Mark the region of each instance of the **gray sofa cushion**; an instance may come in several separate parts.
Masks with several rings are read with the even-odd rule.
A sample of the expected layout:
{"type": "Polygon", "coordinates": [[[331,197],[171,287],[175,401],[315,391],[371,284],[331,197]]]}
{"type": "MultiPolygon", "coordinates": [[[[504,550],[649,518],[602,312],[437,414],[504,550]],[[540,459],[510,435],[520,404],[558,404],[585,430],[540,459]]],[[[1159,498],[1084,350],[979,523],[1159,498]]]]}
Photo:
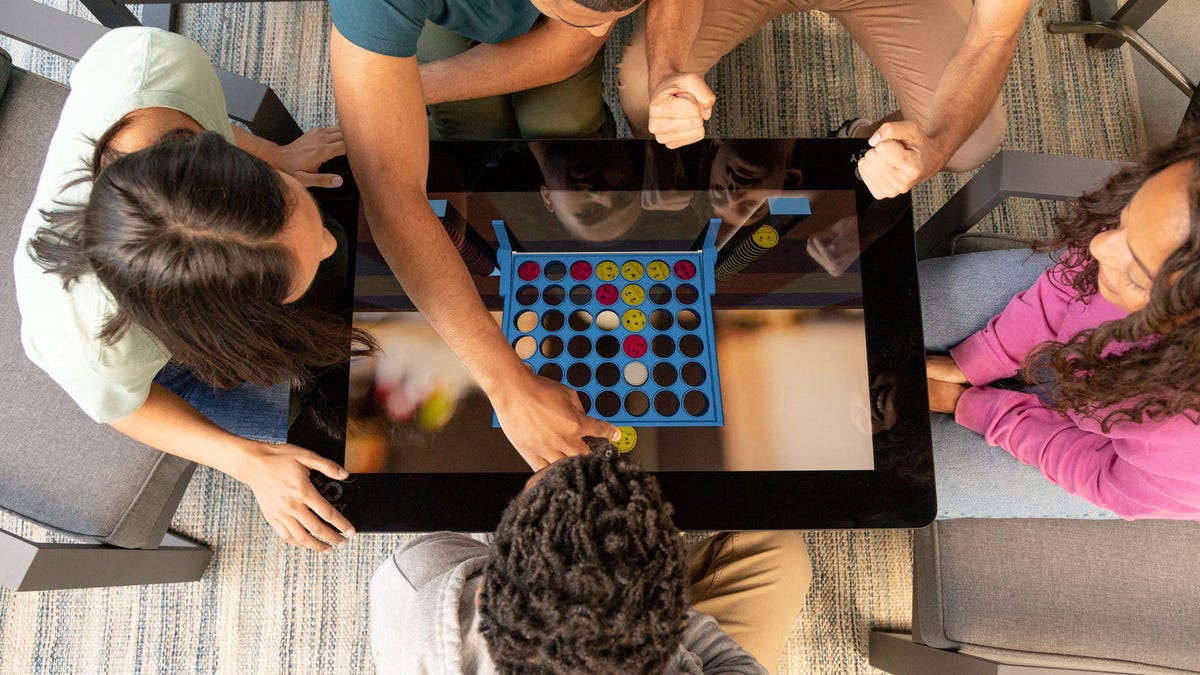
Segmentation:
{"type": "Polygon", "coordinates": [[[123,547],[157,547],[195,466],[190,462],[157,452],[89,419],[53,381],[26,358],[19,339],[19,321],[10,262],[15,252],[20,226],[34,194],[47,147],[67,93],[65,87],[15,68],[0,102],[0,181],[0,230],[4,244],[0,249],[7,271],[0,275],[0,302],[8,308],[0,317],[0,398],[0,508],[62,532],[123,547]]]}
{"type": "Polygon", "coordinates": [[[923,641],[932,645],[939,636],[960,644],[969,652],[972,645],[1021,652],[1021,662],[1029,663],[1030,654],[1045,654],[1056,666],[1071,662],[1060,657],[1083,657],[1200,672],[1200,651],[1196,643],[1200,627],[1200,523],[1171,521],[1093,521],[1037,519],[958,519],[937,522],[918,539],[914,563],[918,574],[917,607],[923,641]],[[940,607],[941,625],[929,620],[931,607],[940,607]]]}

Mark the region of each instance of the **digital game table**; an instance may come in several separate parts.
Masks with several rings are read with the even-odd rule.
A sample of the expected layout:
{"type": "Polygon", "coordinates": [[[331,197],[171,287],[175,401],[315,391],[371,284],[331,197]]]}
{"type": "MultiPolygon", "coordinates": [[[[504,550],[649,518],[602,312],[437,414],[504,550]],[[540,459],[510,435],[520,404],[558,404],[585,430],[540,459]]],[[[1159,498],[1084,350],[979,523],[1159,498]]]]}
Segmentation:
{"type": "MultiPolygon", "coordinates": [[[[678,151],[638,140],[432,142],[427,195],[508,341],[533,372],[576,389],[588,414],[614,422],[626,433],[618,447],[657,476],[683,530],[921,527],[936,513],[910,198],[874,200],[854,172],[866,144],[855,140],[709,139],[678,151]]],[[[352,246],[344,309],[355,325],[373,333],[384,352],[321,375],[321,406],[306,406],[288,439],[346,465],[352,476],[344,481],[319,480],[318,488],[361,531],[491,531],[530,473],[498,427],[486,396],[407,298],[364,227],[347,227],[352,246]]]]}

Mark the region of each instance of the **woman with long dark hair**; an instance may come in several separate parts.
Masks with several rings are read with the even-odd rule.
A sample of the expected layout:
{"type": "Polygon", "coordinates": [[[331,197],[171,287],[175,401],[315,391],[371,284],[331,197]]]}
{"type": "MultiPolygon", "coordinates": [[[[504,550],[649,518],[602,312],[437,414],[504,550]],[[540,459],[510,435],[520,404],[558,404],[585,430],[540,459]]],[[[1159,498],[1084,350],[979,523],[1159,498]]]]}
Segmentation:
{"type": "Polygon", "coordinates": [[[931,410],[953,414],[958,426],[942,415],[934,418],[935,465],[940,514],[944,517],[991,516],[1200,519],[1200,136],[1188,134],[1111,177],[1104,186],[1082,197],[1069,213],[1057,220],[1058,235],[1040,246],[1042,251],[1058,251],[1055,264],[988,321],[986,311],[1006,285],[1039,273],[1039,264],[1021,252],[971,254],[929,261],[921,267],[927,350],[950,354],[927,358],[931,410]],[[1008,455],[983,447],[984,442],[1005,449],[1008,455]]]}
{"type": "Polygon", "coordinates": [[[231,128],[222,93],[207,56],[189,39],[153,28],[124,28],[103,36],[78,63],[32,206],[24,222],[14,267],[25,351],[92,417],[154,448],[216,468],[249,485],[271,526],[287,542],[324,551],[354,533],[351,524],[319,495],[309,480],[310,469],[341,479],[346,472],[334,462],[286,442],[291,388],[323,369],[373,347],[370,338],[311,302],[315,289],[337,274],[329,259],[339,251],[340,228],[323,217],[305,185],[335,186],[341,180],[312,173],[321,162],[344,152],[337,128],[316,129],[283,148],[231,128]]]}

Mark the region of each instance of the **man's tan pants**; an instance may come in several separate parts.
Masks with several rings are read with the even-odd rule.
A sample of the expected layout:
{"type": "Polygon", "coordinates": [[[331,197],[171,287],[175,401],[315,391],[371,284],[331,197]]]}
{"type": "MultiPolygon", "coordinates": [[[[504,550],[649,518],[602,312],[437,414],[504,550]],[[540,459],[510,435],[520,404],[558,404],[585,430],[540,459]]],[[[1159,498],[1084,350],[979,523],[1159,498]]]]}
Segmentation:
{"type": "Polygon", "coordinates": [[[695,611],[713,616],[724,631],[771,672],[775,670],[799,612],[803,609],[812,575],[811,561],[805,541],[800,533],[795,531],[722,532],[689,548],[688,580],[690,600],[695,611]]]}
{"type": "MultiPolygon", "coordinates": [[[[701,25],[686,64],[686,71],[702,74],[771,19],[784,14],[815,9],[827,13],[840,22],[884,76],[898,100],[903,118],[925,125],[931,117],[935,90],[945,69],[965,36],[972,7],[972,0],[705,0],[701,25]]],[[[636,136],[649,137],[647,129],[649,100],[644,19],[626,46],[618,70],[618,87],[621,105],[636,136]]],[[[990,158],[1002,142],[1005,129],[1005,111],[998,99],[981,125],[944,167],[956,172],[971,170],[990,158]]]]}

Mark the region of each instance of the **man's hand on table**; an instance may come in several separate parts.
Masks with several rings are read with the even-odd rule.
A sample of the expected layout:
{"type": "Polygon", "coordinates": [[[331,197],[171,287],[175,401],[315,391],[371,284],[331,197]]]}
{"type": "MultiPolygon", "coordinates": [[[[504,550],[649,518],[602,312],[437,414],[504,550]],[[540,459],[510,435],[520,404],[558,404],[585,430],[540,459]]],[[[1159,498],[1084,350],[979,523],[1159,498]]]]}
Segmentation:
{"type": "Polygon", "coordinates": [[[954,152],[947,152],[937,140],[927,135],[914,121],[901,121],[884,123],[868,141],[872,148],[858,163],[858,172],[875,199],[890,198],[908,192],[916,185],[928,179],[942,169],[954,152]]]}
{"type": "Polygon", "coordinates": [[[704,121],[711,117],[715,96],[700,75],[691,73],[676,73],[660,80],[652,89],[650,97],[648,129],[659,143],[673,149],[699,141],[705,136],[704,121]]]}
{"type": "Polygon", "coordinates": [[[614,441],[619,438],[619,430],[613,425],[586,415],[575,391],[561,384],[528,372],[513,381],[506,382],[501,388],[489,394],[499,422],[509,440],[535,472],[560,459],[590,451],[582,439],[586,436],[605,438],[614,441]]]}

